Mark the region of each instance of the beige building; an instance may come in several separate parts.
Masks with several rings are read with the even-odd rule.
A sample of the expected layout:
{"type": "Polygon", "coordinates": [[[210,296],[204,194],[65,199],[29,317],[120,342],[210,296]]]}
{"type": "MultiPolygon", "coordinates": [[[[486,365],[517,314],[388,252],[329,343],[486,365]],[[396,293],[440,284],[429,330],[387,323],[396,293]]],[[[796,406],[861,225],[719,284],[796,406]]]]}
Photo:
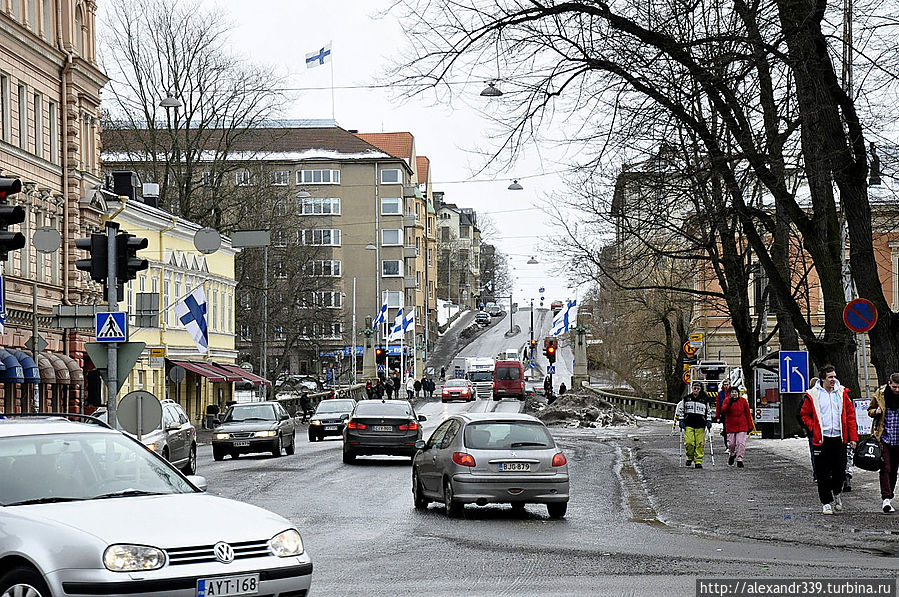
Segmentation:
{"type": "Polygon", "coordinates": [[[43,397],[40,408],[77,408],[83,391],[83,343],[90,331],[54,329],[51,314],[53,306],[63,304],[95,303],[99,298],[97,291],[74,266],[74,260],[83,256],[74,247],[74,240],[99,227],[102,206],[89,197],[100,182],[99,145],[99,118],[100,90],[108,81],[96,62],[95,23],[96,2],[73,0],[0,0],[0,176],[21,179],[24,191],[11,200],[25,208],[26,218],[20,229],[27,239],[25,248],[10,255],[10,259],[3,264],[6,292],[6,326],[0,344],[12,358],[0,355],[11,374],[3,378],[1,407],[5,410],[31,409],[33,396],[43,397]],[[50,254],[38,253],[31,244],[34,231],[47,226],[60,232],[62,248],[50,254]],[[49,345],[32,366],[26,361],[25,342],[31,337],[34,315],[41,335],[49,345]],[[20,361],[22,376],[18,377],[12,360],[20,361]],[[32,309],[33,294],[37,293],[37,313],[32,309]],[[33,376],[35,364],[41,376],[33,376]]]}
{"type": "Polygon", "coordinates": [[[444,290],[442,294],[446,299],[473,309],[478,308],[481,293],[480,256],[481,237],[477,224],[477,213],[472,208],[461,208],[455,204],[440,200],[437,209],[438,242],[440,249],[440,261],[442,268],[438,275],[440,284],[444,290]]]}

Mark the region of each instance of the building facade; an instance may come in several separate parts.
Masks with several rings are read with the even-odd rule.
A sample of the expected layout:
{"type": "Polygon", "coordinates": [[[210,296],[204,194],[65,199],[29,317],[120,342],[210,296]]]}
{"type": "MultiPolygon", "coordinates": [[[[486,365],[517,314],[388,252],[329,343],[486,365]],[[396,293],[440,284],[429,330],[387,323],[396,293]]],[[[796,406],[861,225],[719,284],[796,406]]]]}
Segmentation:
{"type": "Polygon", "coordinates": [[[477,226],[477,213],[472,208],[462,208],[455,204],[440,200],[437,209],[438,240],[441,270],[438,274],[438,278],[444,290],[444,297],[450,301],[474,309],[478,309],[482,292],[480,269],[480,231],[477,226]]]}

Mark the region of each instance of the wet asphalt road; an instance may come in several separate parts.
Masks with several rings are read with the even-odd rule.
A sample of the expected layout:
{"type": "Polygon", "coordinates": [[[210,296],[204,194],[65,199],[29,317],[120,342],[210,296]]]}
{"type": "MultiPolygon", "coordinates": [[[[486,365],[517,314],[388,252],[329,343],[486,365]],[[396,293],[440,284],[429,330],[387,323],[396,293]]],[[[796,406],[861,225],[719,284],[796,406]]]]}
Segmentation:
{"type": "MultiPolygon", "coordinates": [[[[207,477],[211,493],[255,504],[279,513],[298,525],[314,563],[313,595],[336,595],[694,595],[695,578],[765,577],[770,578],[856,578],[897,575],[899,564],[895,558],[872,558],[827,548],[700,536],[661,524],[650,515],[651,505],[630,459],[625,429],[618,438],[590,429],[552,430],[569,459],[572,497],[565,520],[550,521],[543,506],[528,506],[525,516],[513,514],[508,506],[467,507],[464,519],[447,520],[440,505],[432,504],[427,512],[417,512],[412,505],[409,458],[360,457],[355,465],[342,464],[340,439],[309,443],[302,425],[297,434],[297,454],[290,456],[253,455],[213,462],[210,445],[201,446],[198,473],[207,477]]],[[[423,426],[426,438],[448,413],[464,410],[518,410],[518,401],[477,401],[473,403],[427,403],[418,410],[429,418],[423,426]]]]}

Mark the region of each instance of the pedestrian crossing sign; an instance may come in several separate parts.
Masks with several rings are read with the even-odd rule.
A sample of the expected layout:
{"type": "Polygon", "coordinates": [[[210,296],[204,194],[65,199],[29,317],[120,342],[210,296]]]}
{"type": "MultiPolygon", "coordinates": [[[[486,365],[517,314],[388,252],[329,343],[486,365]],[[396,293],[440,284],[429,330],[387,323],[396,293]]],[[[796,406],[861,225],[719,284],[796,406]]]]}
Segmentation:
{"type": "Polygon", "coordinates": [[[96,342],[127,342],[127,317],[125,312],[96,312],[96,342]]]}

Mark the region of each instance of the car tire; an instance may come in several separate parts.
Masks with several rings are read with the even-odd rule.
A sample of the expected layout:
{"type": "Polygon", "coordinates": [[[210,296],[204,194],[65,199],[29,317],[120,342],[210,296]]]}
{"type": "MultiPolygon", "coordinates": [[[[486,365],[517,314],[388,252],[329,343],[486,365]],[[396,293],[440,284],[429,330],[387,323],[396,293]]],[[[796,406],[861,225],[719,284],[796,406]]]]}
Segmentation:
{"type": "Polygon", "coordinates": [[[225,451],[217,448],[213,446],[213,457],[215,461],[221,461],[224,459],[225,455],[225,451]]]}
{"type": "Polygon", "coordinates": [[[166,461],[170,461],[169,456],[169,452],[167,447],[163,449],[162,456],[166,461]]]}
{"type": "Polygon", "coordinates": [[[413,474],[413,497],[415,510],[427,510],[430,502],[424,495],[421,485],[420,476],[416,470],[413,474]]]}
{"type": "Polygon", "coordinates": [[[308,438],[309,442],[315,442],[317,441],[317,437],[315,433],[310,430],[308,433],[308,438]]]}
{"type": "Polygon", "coordinates": [[[521,515],[525,513],[525,509],[526,503],[524,502],[512,502],[511,505],[512,512],[518,515],[521,515]]]}
{"type": "Polygon", "coordinates": [[[183,468],[182,467],[182,472],[186,475],[193,475],[196,473],[197,465],[197,449],[195,444],[192,444],[189,453],[187,462],[183,468]]]}
{"type": "Polygon", "coordinates": [[[568,503],[566,502],[551,502],[546,504],[547,510],[550,518],[557,519],[561,519],[566,515],[568,503]]]}
{"type": "Polygon", "coordinates": [[[452,518],[457,518],[461,516],[463,511],[464,506],[461,502],[456,502],[454,496],[450,480],[445,478],[443,491],[444,497],[444,505],[447,517],[452,518]]]}
{"type": "Polygon", "coordinates": [[[282,438],[279,434],[275,440],[271,449],[271,453],[273,457],[280,457],[282,454],[282,449],[283,445],[282,442],[282,438]]]}
{"type": "Polygon", "coordinates": [[[441,402],[444,404],[448,403],[447,402],[447,400],[445,399],[441,399],[441,402]]]}
{"type": "Polygon", "coordinates": [[[344,446],[343,453],[343,462],[346,464],[351,464],[355,463],[356,455],[352,452],[348,450],[344,446]]]}
{"type": "Polygon", "coordinates": [[[296,444],[295,433],[292,437],[290,445],[285,448],[285,451],[286,455],[293,455],[295,452],[295,447],[296,449],[295,442],[296,444]]]}
{"type": "Polygon", "coordinates": [[[28,567],[20,566],[11,569],[0,577],[0,595],[6,596],[41,597],[52,597],[50,590],[43,578],[36,570],[28,567]]]}

